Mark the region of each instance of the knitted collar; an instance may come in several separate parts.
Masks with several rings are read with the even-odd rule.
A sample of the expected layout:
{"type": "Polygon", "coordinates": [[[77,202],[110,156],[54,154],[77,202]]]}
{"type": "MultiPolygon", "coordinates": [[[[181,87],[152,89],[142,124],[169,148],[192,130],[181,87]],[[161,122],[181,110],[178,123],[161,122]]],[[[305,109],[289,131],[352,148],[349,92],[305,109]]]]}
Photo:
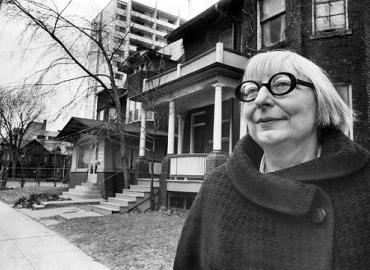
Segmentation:
{"type": "Polygon", "coordinates": [[[368,154],[366,150],[346,137],[342,132],[332,129],[328,129],[321,134],[321,142],[322,150],[320,158],[315,159],[289,168],[265,174],[261,174],[258,168],[263,152],[261,148],[256,144],[250,136],[246,136],[239,141],[227,163],[227,167],[226,172],[232,183],[238,191],[251,201],[261,206],[284,213],[298,216],[306,214],[309,210],[313,201],[316,192],[318,188],[314,183],[320,180],[335,178],[345,176],[357,171],[367,163],[368,159],[368,154]]]}

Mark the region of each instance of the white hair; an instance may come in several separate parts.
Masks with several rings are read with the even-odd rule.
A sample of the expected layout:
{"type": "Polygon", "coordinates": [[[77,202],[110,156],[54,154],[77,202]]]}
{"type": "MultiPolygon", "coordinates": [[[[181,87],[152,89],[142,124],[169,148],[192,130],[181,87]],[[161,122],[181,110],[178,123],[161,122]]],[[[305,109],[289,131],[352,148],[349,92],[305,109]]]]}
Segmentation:
{"type": "Polygon", "coordinates": [[[354,116],[353,112],[342,99],[334,87],[328,76],[326,74],[321,68],[311,61],[296,53],[290,51],[276,50],[257,54],[248,61],[245,69],[244,80],[254,79],[266,75],[270,75],[271,76],[279,72],[294,72],[299,75],[303,76],[315,85],[315,93],[317,105],[316,114],[316,121],[318,129],[332,126],[343,131],[345,134],[352,127],[354,116]]]}

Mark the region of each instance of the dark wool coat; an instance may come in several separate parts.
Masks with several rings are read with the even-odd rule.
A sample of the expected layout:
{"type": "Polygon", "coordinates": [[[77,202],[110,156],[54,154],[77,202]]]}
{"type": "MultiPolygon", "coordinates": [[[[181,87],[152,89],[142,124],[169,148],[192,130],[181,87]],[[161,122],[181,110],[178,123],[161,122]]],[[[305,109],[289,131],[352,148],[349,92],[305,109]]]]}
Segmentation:
{"type": "Polygon", "coordinates": [[[244,137],[237,145],[234,152],[226,164],[220,167],[206,178],[185,223],[178,247],[174,265],[174,270],[219,269],[231,270],[236,269],[250,270],[269,269],[289,270],[293,269],[316,270],[338,269],[359,270],[370,269],[370,180],[369,155],[365,149],[350,140],[339,131],[329,130],[322,134],[322,150],[320,158],[285,169],[262,175],[258,169],[263,152],[250,137],[244,137]]]}

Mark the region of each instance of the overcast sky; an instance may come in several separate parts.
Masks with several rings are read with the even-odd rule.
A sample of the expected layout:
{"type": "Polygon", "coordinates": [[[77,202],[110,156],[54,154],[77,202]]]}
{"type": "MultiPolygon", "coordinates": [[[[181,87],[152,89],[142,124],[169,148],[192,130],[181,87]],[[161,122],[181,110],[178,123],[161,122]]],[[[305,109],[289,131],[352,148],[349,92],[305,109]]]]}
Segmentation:
{"type": "MultiPolygon", "coordinates": [[[[11,85],[21,81],[26,77],[34,72],[36,67],[40,65],[40,56],[36,47],[43,44],[36,44],[33,51],[21,57],[19,47],[17,43],[17,39],[20,30],[19,25],[4,21],[0,13],[0,85],[11,85]]],[[[135,0],[138,2],[154,7],[157,1],[157,8],[175,15],[179,15],[185,19],[189,19],[203,11],[219,0],[191,0],[190,11],[188,0],[135,0]]],[[[93,19],[111,0],[73,0],[72,4],[69,9],[68,13],[77,15],[89,19],[93,19]]],[[[47,126],[47,128],[53,130],[61,129],[70,117],[65,117],[55,123],[47,126]]],[[[59,106],[63,106],[65,102],[62,98],[57,98],[52,101],[54,109],[59,106]]],[[[62,5],[69,0],[53,0],[58,4],[62,5]]],[[[72,116],[83,116],[81,115],[69,115],[72,116]]]]}

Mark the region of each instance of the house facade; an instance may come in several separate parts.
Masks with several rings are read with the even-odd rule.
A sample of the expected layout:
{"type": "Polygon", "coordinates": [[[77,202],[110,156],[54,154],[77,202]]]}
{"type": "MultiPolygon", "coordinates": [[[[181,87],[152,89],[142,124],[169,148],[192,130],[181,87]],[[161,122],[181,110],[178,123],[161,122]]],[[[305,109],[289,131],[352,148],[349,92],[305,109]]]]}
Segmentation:
{"type": "Polygon", "coordinates": [[[156,93],[159,108],[167,114],[168,128],[167,154],[163,161],[160,180],[161,204],[165,207],[189,208],[207,173],[225,161],[240,137],[247,133],[247,128],[244,120],[240,118],[240,103],[234,99],[234,88],[242,78],[244,67],[250,57],[261,51],[280,49],[293,50],[315,62],[325,70],[332,79],[338,92],[346,103],[358,113],[357,119],[348,136],[369,149],[369,83],[367,70],[369,59],[368,54],[370,38],[368,29],[370,4],[364,1],[342,0],[303,0],[299,1],[281,0],[222,0],[170,33],[167,38],[169,43],[182,39],[184,47],[184,56],[175,68],[145,80],[141,92],[131,99],[142,103],[143,110],[148,109],[148,97],[156,93]]]}

